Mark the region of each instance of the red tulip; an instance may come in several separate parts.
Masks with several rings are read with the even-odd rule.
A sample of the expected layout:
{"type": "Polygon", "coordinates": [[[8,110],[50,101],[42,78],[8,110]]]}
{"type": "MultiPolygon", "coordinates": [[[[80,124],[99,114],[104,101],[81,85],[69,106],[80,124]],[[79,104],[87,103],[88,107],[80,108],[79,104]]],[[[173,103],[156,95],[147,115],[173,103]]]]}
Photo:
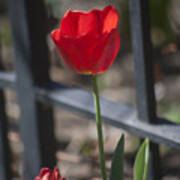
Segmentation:
{"type": "Polygon", "coordinates": [[[58,50],[65,62],[70,68],[76,72],[86,74],[97,74],[106,71],[113,62],[119,50],[120,46],[120,39],[119,34],[117,29],[119,16],[117,10],[113,6],[109,5],[102,10],[98,10],[96,9],[89,12],[73,11],[68,10],[61,21],[60,28],[55,30],[51,32],[51,36],[58,50]]]}
{"type": "Polygon", "coordinates": [[[52,172],[50,169],[46,168],[42,168],[39,176],[34,179],[35,180],[67,180],[65,178],[61,177],[60,173],[58,169],[59,168],[54,168],[54,169],[52,172]]]}

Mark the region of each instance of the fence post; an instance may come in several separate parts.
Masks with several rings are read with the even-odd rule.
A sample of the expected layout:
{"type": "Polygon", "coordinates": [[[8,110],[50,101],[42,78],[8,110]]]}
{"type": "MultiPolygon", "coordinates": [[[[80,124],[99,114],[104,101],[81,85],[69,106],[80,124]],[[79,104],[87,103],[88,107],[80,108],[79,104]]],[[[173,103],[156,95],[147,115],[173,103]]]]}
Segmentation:
{"type": "MultiPolygon", "coordinates": [[[[3,90],[0,90],[0,179],[3,180],[9,180],[12,176],[11,168],[10,167],[11,160],[11,155],[8,138],[7,139],[8,131],[8,123],[5,110],[5,99],[3,90]]],[[[1,43],[0,45],[0,70],[4,69],[3,68],[3,65],[1,63],[2,62],[1,55],[1,43]]]]}
{"type": "MultiPolygon", "coordinates": [[[[132,43],[135,62],[135,70],[136,72],[135,77],[136,83],[137,103],[137,107],[139,119],[151,123],[155,123],[156,117],[156,103],[154,91],[154,81],[153,66],[152,49],[150,27],[149,0],[129,0],[130,16],[131,23],[132,43]]],[[[160,180],[160,173],[159,152],[157,144],[151,143],[151,148],[150,155],[151,153],[150,162],[150,170],[149,179],[160,180]]]]}
{"type": "Polygon", "coordinates": [[[44,166],[52,168],[56,164],[55,153],[55,147],[54,124],[52,116],[52,110],[49,106],[38,103],[36,99],[35,86],[46,86],[49,81],[49,76],[48,72],[49,68],[48,57],[48,49],[46,41],[47,30],[46,19],[46,15],[45,6],[43,0],[34,1],[30,0],[18,0],[14,1],[10,0],[7,0],[9,15],[11,22],[12,31],[14,48],[14,60],[17,79],[16,85],[17,87],[17,94],[21,112],[20,123],[21,136],[23,141],[24,147],[24,165],[25,169],[24,174],[26,180],[31,180],[38,175],[41,167],[44,166]]]}

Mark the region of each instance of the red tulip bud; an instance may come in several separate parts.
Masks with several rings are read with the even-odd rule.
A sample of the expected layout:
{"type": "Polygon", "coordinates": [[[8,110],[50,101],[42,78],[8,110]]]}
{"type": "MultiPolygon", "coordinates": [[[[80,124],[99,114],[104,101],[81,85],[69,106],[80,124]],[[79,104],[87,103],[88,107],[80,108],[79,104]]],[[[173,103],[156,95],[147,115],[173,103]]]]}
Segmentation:
{"type": "Polygon", "coordinates": [[[52,172],[50,169],[46,168],[42,168],[40,172],[40,175],[35,178],[34,180],[67,180],[65,178],[61,177],[60,173],[58,169],[59,168],[54,168],[54,169],[52,172]]]}

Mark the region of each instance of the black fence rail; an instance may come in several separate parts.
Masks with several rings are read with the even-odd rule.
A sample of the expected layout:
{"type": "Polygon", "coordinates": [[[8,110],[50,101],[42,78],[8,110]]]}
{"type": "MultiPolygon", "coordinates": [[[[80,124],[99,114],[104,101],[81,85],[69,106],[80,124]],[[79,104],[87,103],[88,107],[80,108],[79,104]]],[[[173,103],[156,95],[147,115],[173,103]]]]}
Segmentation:
{"type": "MultiPolygon", "coordinates": [[[[4,88],[10,88],[15,90],[18,96],[18,100],[21,112],[20,125],[21,136],[24,144],[24,179],[31,180],[38,174],[41,167],[45,166],[52,167],[56,164],[55,153],[56,149],[55,144],[53,117],[53,106],[57,106],[90,118],[94,117],[93,99],[91,93],[81,89],[73,87],[68,87],[51,81],[49,77],[48,47],[46,41],[47,28],[45,23],[47,18],[43,0],[34,1],[30,0],[7,0],[7,3],[12,30],[14,49],[14,53],[15,73],[7,72],[2,69],[0,72],[0,161],[0,180],[10,180],[12,175],[10,168],[10,150],[7,137],[7,122],[5,112],[4,88]]],[[[103,121],[116,127],[124,129],[133,134],[142,138],[149,137],[151,141],[151,164],[150,168],[149,179],[160,180],[161,176],[159,169],[159,159],[158,144],[164,144],[173,148],[180,149],[180,126],[172,123],[164,119],[157,117],[156,112],[156,102],[154,94],[153,63],[151,40],[150,35],[149,12],[148,1],[142,0],[129,0],[129,4],[131,23],[131,27],[134,57],[135,61],[137,102],[137,109],[126,105],[114,102],[101,98],[102,116],[103,121]]]]}

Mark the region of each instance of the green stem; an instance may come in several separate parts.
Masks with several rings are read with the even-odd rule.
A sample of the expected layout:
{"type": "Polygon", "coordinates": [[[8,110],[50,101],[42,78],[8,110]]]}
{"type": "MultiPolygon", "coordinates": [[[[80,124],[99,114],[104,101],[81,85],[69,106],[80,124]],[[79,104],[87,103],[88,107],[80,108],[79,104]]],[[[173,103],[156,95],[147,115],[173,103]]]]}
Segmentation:
{"type": "Polygon", "coordinates": [[[99,94],[98,90],[97,79],[96,75],[93,75],[92,77],[93,91],[94,101],[96,113],[96,122],[98,138],[99,150],[99,154],[101,170],[102,178],[104,180],[108,179],[107,178],[106,173],[105,162],[104,149],[103,144],[103,140],[102,125],[100,113],[100,109],[99,94]]]}

